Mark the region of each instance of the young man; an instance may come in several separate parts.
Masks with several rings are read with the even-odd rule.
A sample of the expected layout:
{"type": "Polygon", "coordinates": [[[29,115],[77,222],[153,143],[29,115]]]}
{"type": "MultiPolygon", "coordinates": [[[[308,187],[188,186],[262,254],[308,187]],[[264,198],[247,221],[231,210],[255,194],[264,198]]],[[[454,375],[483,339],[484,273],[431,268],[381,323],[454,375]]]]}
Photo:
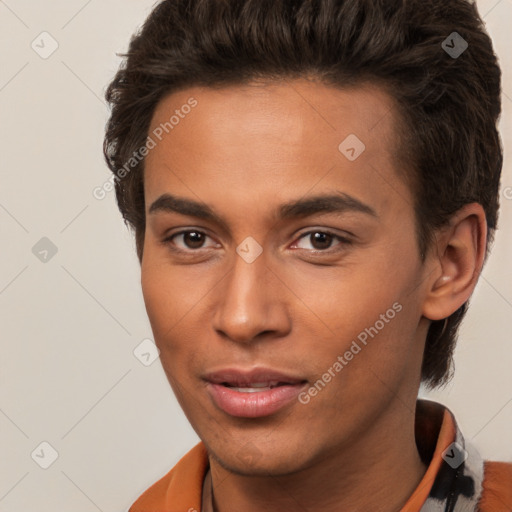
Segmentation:
{"type": "Polygon", "coordinates": [[[464,439],[450,410],[435,402],[417,399],[421,381],[432,388],[448,381],[457,330],[484,263],[496,227],[502,154],[496,124],[500,111],[500,69],[474,4],[462,0],[168,0],[159,3],[130,45],[126,60],[106,93],[112,108],[105,141],[105,156],[114,176],[118,204],[125,220],[135,231],[145,304],[164,370],[179,402],[201,441],[166,475],[140,496],[129,512],[380,511],[512,511],[512,463],[484,461],[464,439]]]}

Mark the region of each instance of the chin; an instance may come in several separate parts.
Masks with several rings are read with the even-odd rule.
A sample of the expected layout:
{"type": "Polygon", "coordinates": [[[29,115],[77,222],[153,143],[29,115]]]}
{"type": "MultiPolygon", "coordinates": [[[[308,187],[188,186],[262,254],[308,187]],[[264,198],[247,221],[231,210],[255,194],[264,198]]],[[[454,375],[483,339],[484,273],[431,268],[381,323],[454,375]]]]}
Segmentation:
{"type": "Polygon", "coordinates": [[[289,447],[288,453],[283,451],[282,445],[279,452],[270,445],[265,449],[265,447],[258,447],[250,441],[237,450],[231,451],[235,445],[231,444],[225,449],[212,450],[207,444],[207,451],[219,465],[228,471],[235,474],[245,476],[283,476],[293,474],[307,468],[308,464],[306,460],[299,460],[297,456],[298,450],[291,447],[289,447]]]}
{"type": "Polygon", "coordinates": [[[224,456],[223,460],[216,459],[222,467],[232,473],[242,476],[258,477],[259,476],[266,477],[270,476],[277,477],[290,475],[298,472],[305,468],[300,467],[297,460],[290,460],[294,458],[291,456],[289,460],[271,459],[265,457],[265,461],[249,462],[240,461],[235,455],[233,458],[228,459],[224,456]]]}

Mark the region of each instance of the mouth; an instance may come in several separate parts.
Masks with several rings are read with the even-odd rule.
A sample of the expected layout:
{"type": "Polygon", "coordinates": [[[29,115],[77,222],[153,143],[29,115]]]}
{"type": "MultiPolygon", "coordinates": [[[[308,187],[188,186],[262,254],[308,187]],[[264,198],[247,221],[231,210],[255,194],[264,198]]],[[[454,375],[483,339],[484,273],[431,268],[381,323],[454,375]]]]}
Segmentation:
{"type": "Polygon", "coordinates": [[[226,382],[220,384],[231,389],[238,392],[245,393],[256,393],[273,389],[280,386],[287,386],[293,384],[286,382],[272,381],[267,382],[257,382],[242,386],[226,382]]]}
{"type": "Polygon", "coordinates": [[[206,389],[215,406],[230,416],[252,418],[268,416],[276,413],[285,407],[290,406],[307,383],[307,380],[269,369],[259,368],[250,370],[227,369],[208,374],[203,377],[207,384],[206,389]]]}

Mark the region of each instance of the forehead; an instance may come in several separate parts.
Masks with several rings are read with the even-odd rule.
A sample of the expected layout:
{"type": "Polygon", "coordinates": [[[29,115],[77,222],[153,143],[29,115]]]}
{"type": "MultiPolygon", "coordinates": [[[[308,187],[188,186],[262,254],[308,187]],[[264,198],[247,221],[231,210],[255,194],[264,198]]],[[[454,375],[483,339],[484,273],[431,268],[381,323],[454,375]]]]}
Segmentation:
{"type": "Polygon", "coordinates": [[[146,203],[164,191],[177,190],[187,196],[210,197],[214,202],[216,194],[239,191],[239,196],[248,190],[258,199],[272,195],[295,196],[304,194],[318,183],[326,187],[349,189],[355,194],[370,196],[376,185],[396,180],[394,154],[395,107],[392,99],[383,89],[369,84],[362,86],[340,89],[301,79],[301,80],[246,84],[221,88],[193,87],[172,93],[160,101],[155,110],[149,131],[156,144],[146,157],[145,176],[146,203]]]}
{"type": "MultiPolygon", "coordinates": [[[[339,136],[351,129],[368,141],[374,137],[390,136],[394,122],[394,100],[380,87],[368,83],[353,87],[340,89],[304,79],[273,82],[253,82],[248,84],[219,88],[193,87],[167,95],[156,105],[149,132],[168,123],[173,114],[180,114],[181,108],[190,113],[181,113],[179,122],[188,117],[188,124],[202,124],[203,132],[208,132],[210,136],[202,141],[216,143],[216,137],[225,139],[236,134],[255,137],[254,143],[277,136],[284,143],[296,143],[304,139],[336,132],[339,136]],[[185,108],[192,97],[198,102],[194,109],[185,108]]],[[[178,136],[183,129],[179,130],[177,124],[172,127],[173,135],[178,136]]],[[[186,141],[174,138],[182,144],[186,141]]]]}

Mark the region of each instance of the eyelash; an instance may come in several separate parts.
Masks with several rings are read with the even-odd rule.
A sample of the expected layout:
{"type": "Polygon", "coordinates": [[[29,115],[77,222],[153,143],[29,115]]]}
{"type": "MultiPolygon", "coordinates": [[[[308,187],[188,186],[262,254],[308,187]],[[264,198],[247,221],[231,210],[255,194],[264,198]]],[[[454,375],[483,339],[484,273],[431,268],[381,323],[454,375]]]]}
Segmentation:
{"type": "MultiPolygon", "coordinates": [[[[162,243],[168,247],[174,252],[184,254],[192,254],[200,251],[205,248],[184,250],[176,247],[172,241],[175,237],[189,233],[196,233],[211,238],[205,233],[199,230],[193,229],[188,229],[173,234],[164,239],[162,243]]],[[[309,236],[315,233],[321,233],[332,237],[340,242],[337,246],[344,246],[351,245],[353,242],[349,239],[339,235],[331,231],[327,230],[314,229],[300,234],[297,241],[309,235],[309,236]]],[[[314,249],[310,250],[306,249],[298,249],[301,250],[305,250],[314,254],[331,254],[343,250],[343,247],[339,249],[334,249],[330,248],[325,250],[319,249],[314,249]]]]}

